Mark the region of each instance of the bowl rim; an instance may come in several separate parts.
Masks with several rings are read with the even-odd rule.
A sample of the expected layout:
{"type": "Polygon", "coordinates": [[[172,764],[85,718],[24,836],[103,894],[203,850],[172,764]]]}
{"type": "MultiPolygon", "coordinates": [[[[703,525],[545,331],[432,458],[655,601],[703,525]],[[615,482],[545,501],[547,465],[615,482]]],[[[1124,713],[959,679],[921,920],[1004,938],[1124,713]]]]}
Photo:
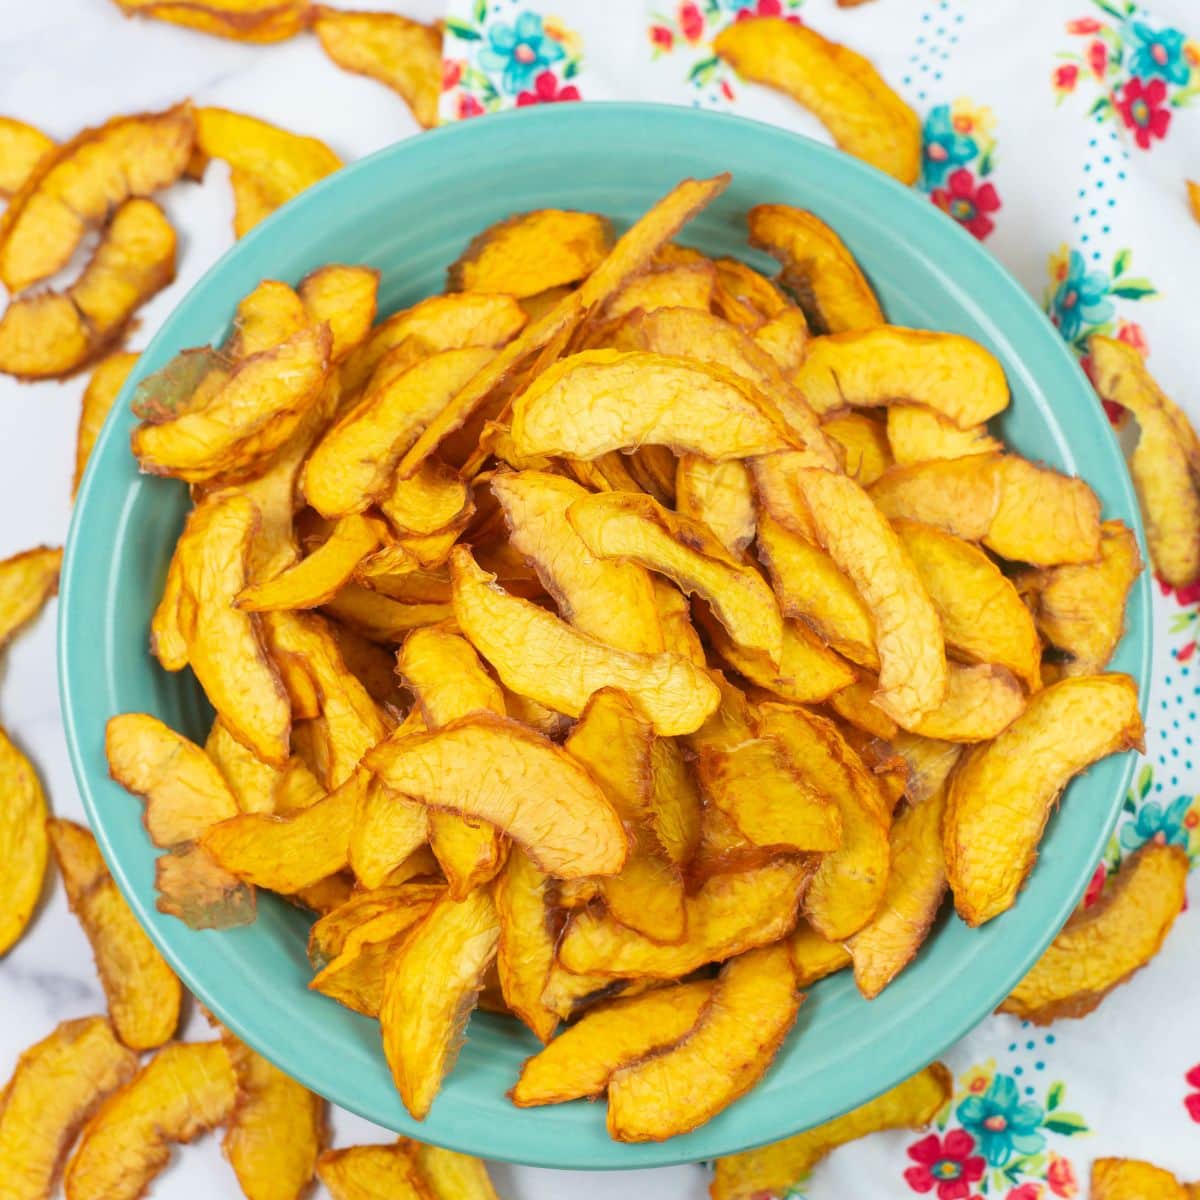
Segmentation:
{"type": "MultiPolygon", "coordinates": [[[[84,604],[76,586],[77,546],[106,446],[115,437],[116,415],[125,409],[136,385],[175,339],[174,328],[179,311],[227,270],[230,262],[246,255],[288,221],[325,202],[327,194],[351,190],[359,175],[369,175],[381,161],[407,154],[413,147],[491,137],[516,122],[534,138],[540,127],[587,123],[615,115],[633,119],[753,128],[791,142],[817,165],[834,164],[900,205],[927,212],[929,220],[943,221],[942,236],[956,239],[961,253],[978,261],[1002,293],[1000,300],[1036,316],[1048,334],[1038,352],[1057,356],[1090,392],[1084,373],[1048,319],[1022,285],[960,225],[939,214],[912,189],[829,146],[768,123],[704,109],[629,101],[590,101],[584,104],[523,109],[489,115],[485,121],[454,122],[400,141],[352,163],[303,192],[230,247],[202,275],[166,318],[139,358],[97,438],[73,508],[64,554],[58,622],[58,682],[61,711],[73,773],[89,820],[113,877],[145,930],[184,983],[233,1033],[273,1061],[279,1047],[265,1049],[261,1038],[247,1034],[244,1021],[196,973],[153,920],[153,897],[144,897],[130,879],[109,838],[90,782],[95,768],[88,763],[82,745],[81,724],[88,716],[77,708],[70,683],[74,668],[75,608],[84,604]]],[[[604,1158],[540,1158],[506,1152],[504,1139],[497,1135],[481,1150],[478,1139],[458,1136],[451,1121],[437,1124],[410,1122],[401,1130],[420,1140],[497,1160],[561,1169],[614,1170],[676,1165],[753,1148],[797,1132],[777,1122],[748,1138],[718,1140],[700,1152],[680,1147],[684,1137],[634,1147],[608,1142],[604,1158]]],[[[840,1110],[844,1112],[882,1093],[941,1054],[989,1015],[1043,951],[1076,906],[1090,879],[1085,874],[1044,922],[1041,935],[1029,943],[1021,965],[997,980],[986,1010],[943,1025],[932,1055],[910,1049],[878,1087],[840,1110]]],[[[1127,627],[1125,637],[1137,637],[1142,654],[1130,671],[1139,687],[1139,706],[1144,716],[1149,699],[1153,641],[1149,570],[1144,571],[1133,586],[1142,628],[1127,627]]],[[[1120,771],[1104,820],[1096,825],[1093,859],[1101,853],[1120,815],[1120,800],[1128,787],[1137,761],[1133,753],[1119,755],[1120,771]]],[[[304,1085],[371,1122],[379,1121],[345,1084],[340,1092],[290,1062],[285,1069],[304,1085]]],[[[1143,525],[1126,467],[1117,480],[1144,560],[1148,563],[1143,525]]],[[[1097,422],[1095,433],[1110,440],[1119,460],[1124,462],[1111,429],[1097,422]]]]}

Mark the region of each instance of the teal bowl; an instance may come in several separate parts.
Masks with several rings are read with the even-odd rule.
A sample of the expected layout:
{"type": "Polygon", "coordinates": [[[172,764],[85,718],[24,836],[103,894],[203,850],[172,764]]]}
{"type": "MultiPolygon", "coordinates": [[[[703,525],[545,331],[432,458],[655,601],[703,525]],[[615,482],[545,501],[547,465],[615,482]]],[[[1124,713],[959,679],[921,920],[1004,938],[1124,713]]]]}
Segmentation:
{"type": "MultiPolygon", "coordinates": [[[[409,1118],[389,1080],[376,1024],[307,989],[306,918],[298,910],[264,896],[254,926],[199,934],[155,910],[153,849],[141,824],[139,804],[108,778],[103,748],[105,719],[124,711],[146,711],[202,741],[211,714],[191,674],[168,675],[148,654],[148,623],[189,503],[184,485],[139,475],[129,450],[131,388],[185,347],[218,342],[228,333],[236,302],[266,276],[293,281],[326,262],[367,263],[382,269],[381,312],[389,312],[443,289],[445,269],[480,228],[516,212],[547,206],[599,210],[627,224],[682,178],[730,170],[734,181],[723,196],[684,230],[680,241],[769,270],[771,262],[746,247],[743,215],[756,202],[787,202],[813,210],[837,229],[867,271],[893,322],[967,334],[990,348],[1005,366],[1014,399],[999,429],[1020,452],[1090,481],[1107,513],[1141,530],[1123,458],[1092,390],[1050,324],[1017,283],[973,239],[920,196],[849,157],[773,127],[708,112],[633,104],[582,104],[523,111],[442,128],[379,152],[310,189],[234,246],[184,299],[146,350],[97,443],[77,500],[63,568],[59,626],[61,702],[76,779],[105,859],[143,925],[190,989],[235,1033],[309,1088],[385,1127],[469,1153],[544,1167],[584,1169],[642,1168],[710,1158],[785,1137],[857,1106],[926,1064],[990,1012],[1029,968],[1075,906],[1115,822],[1132,768],[1131,756],[1110,758],[1074,783],[1043,841],[1040,858],[1014,909],[975,932],[946,915],[915,962],[880,997],[868,1004],[845,972],[813,986],[794,1031],[764,1079],[748,1095],[699,1130],[655,1145],[617,1145],[605,1134],[605,1105],[583,1102],[519,1111],[504,1096],[536,1042],[514,1020],[482,1013],[472,1019],[464,1052],[424,1123],[409,1118]]],[[[1148,584],[1142,579],[1132,593],[1126,634],[1113,665],[1147,684],[1150,648],[1148,584]]]]}

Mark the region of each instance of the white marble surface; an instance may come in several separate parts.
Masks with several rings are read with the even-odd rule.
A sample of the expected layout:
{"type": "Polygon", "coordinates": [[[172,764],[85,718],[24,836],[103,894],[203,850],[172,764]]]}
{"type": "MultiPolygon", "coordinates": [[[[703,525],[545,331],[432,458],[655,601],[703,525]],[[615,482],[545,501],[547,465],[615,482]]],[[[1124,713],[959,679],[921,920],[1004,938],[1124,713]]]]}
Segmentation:
{"type": "MultiPolygon", "coordinates": [[[[161,108],[183,97],[252,113],[325,140],[348,161],[417,131],[403,103],[378,84],[337,71],[310,37],[271,47],[245,47],[157,23],[125,20],[109,0],[0,0],[0,112],[30,121],[60,140],[113,114],[161,108]]],[[[76,419],[85,376],[60,384],[21,385],[0,376],[0,558],[40,543],[61,544],[67,532],[76,419]]],[[[20,1051],[49,1032],[60,1020],[104,1009],[88,947],[55,881],[28,935],[0,964],[0,1080],[7,1077],[20,1051]]],[[[36,764],[56,814],[83,819],[63,740],[55,680],[54,603],[0,659],[0,721],[36,764]]],[[[164,201],[181,237],[179,278],[144,309],[130,346],[139,349],[183,294],[230,243],[231,200],[221,164],[213,164],[203,185],[173,188],[164,201]]],[[[581,1175],[496,1166],[496,1186],[507,1200],[603,1199],[650,1195],[662,1200],[696,1200],[706,1193],[700,1167],[621,1175],[581,1175]]],[[[152,1191],[163,1200],[233,1198],[241,1194],[214,1137],[185,1148],[152,1191]]],[[[333,1118],[334,1144],[389,1140],[387,1132],[339,1110],[333,1118]]],[[[442,8],[438,0],[405,0],[405,13],[432,17],[442,8]]],[[[378,0],[356,0],[355,7],[390,7],[378,0]]],[[[191,1032],[204,1037],[198,1016],[191,1015],[191,1032]]]]}

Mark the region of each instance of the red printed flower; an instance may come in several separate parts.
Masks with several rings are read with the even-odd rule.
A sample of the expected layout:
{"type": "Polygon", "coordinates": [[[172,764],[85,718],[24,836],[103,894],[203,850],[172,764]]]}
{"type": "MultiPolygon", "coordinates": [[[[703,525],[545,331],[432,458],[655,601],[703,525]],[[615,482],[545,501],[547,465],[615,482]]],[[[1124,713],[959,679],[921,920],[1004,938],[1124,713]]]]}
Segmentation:
{"type": "Polygon", "coordinates": [[[1200,1064],[1197,1064],[1186,1073],[1185,1080],[1191,1088],[1196,1089],[1185,1097],[1184,1104],[1193,1121],[1200,1123],[1200,1064]]]}
{"type": "Polygon", "coordinates": [[[1104,42],[1097,39],[1091,42],[1087,50],[1087,55],[1089,66],[1097,79],[1102,79],[1106,70],[1108,59],[1108,50],[1104,42]]]}
{"type": "Polygon", "coordinates": [[[731,85],[727,79],[721,79],[720,88],[722,94],[727,101],[732,102],[735,100],[735,94],[731,85]]]}
{"type": "MultiPolygon", "coordinates": [[[[738,10],[735,20],[739,22],[754,17],[784,17],[782,0],[755,0],[755,3],[747,5],[738,10]]],[[[788,15],[784,18],[791,24],[802,24],[801,18],[797,15],[788,15]]]]}
{"type": "Polygon", "coordinates": [[[1148,353],[1149,347],[1145,334],[1141,327],[1136,323],[1122,320],[1119,324],[1116,335],[1117,339],[1131,346],[1144,356],[1148,353]]]}
{"type": "Polygon", "coordinates": [[[671,30],[665,26],[659,25],[650,26],[650,39],[653,45],[664,51],[671,51],[674,41],[674,36],[671,30]]]}
{"type": "Polygon", "coordinates": [[[559,86],[558,80],[551,70],[539,72],[534,81],[534,91],[523,91],[519,93],[516,102],[519,107],[537,104],[581,100],[580,93],[574,85],[559,86]]]}
{"type": "Polygon", "coordinates": [[[1002,206],[993,184],[984,183],[977,186],[977,182],[967,168],[959,168],[949,175],[947,188],[938,188],[933,190],[930,197],[933,203],[962,225],[977,238],[983,240],[994,230],[994,223],[987,214],[997,211],[1002,206]]]}
{"type": "Polygon", "coordinates": [[[1011,1189],[1007,1194],[1005,1200],[1039,1200],[1043,1193],[1041,1184],[1027,1182],[1011,1189]]]}
{"type": "Polygon", "coordinates": [[[1082,903],[1085,908],[1089,907],[1098,900],[1103,890],[1107,876],[1107,870],[1105,865],[1102,861],[1097,866],[1087,887],[1082,903]]]}
{"type": "Polygon", "coordinates": [[[928,1193],[936,1187],[938,1200],[967,1200],[971,1192],[970,1184],[982,1178],[986,1165],[983,1156],[971,1154],[975,1147],[974,1138],[963,1129],[952,1129],[942,1138],[935,1134],[931,1134],[910,1146],[906,1153],[917,1165],[904,1170],[904,1178],[911,1188],[918,1193],[928,1193]]]}
{"type": "Polygon", "coordinates": [[[1069,1160],[1052,1153],[1047,1171],[1047,1181],[1054,1195],[1068,1200],[1078,1194],[1078,1183],[1073,1166],[1069,1160]]]}
{"type": "Polygon", "coordinates": [[[1053,77],[1053,84],[1056,90],[1063,93],[1068,93],[1074,90],[1078,79],[1079,68],[1075,63],[1067,63],[1056,68],[1053,77]]]}
{"type": "Polygon", "coordinates": [[[464,93],[458,98],[458,118],[463,119],[483,115],[485,110],[478,100],[472,95],[464,93]]]}
{"type": "Polygon", "coordinates": [[[1081,18],[1067,22],[1067,32],[1074,34],[1093,34],[1097,32],[1101,29],[1101,25],[1099,21],[1093,18],[1081,18]]]}
{"type": "Polygon", "coordinates": [[[704,18],[697,4],[688,2],[680,4],[677,14],[677,22],[682,36],[689,42],[697,42],[701,37],[704,30],[704,18]]]}
{"type": "Polygon", "coordinates": [[[442,91],[448,91],[454,88],[461,79],[465,65],[462,60],[444,59],[442,66],[442,91]]]}
{"type": "MultiPolygon", "coordinates": [[[[1187,607],[1194,604],[1200,603],[1200,581],[1182,587],[1176,588],[1159,578],[1160,590],[1165,597],[1174,594],[1177,603],[1182,607],[1187,607]]],[[[1176,653],[1176,661],[1184,661],[1191,656],[1195,648],[1195,643],[1190,643],[1186,650],[1186,657],[1183,650],[1176,653]]],[[[1200,1088],[1200,1082],[1195,1085],[1200,1088]]]]}
{"type": "Polygon", "coordinates": [[[1138,147],[1149,150],[1153,139],[1163,139],[1166,135],[1171,119],[1171,113],[1165,105],[1167,91],[1165,81],[1157,77],[1147,83],[1137,78],[1132,78],[1126,82],[1116,103],[1126,127],[1133,131],[1138,147]]]}

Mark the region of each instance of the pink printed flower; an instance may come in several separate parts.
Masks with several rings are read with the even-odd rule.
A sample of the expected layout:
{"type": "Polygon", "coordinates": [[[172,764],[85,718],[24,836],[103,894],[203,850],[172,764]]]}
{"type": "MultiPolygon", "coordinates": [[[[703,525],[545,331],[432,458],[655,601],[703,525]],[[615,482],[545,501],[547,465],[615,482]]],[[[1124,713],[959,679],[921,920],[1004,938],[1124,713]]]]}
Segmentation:
{"type": "Polygon", "coordinates": [[[1119,324],[1116,335],[1117,339],[1131,346],[1144,356],[1148,353],[1149,347],[1145,334],[1141,327],[1136,323],[1122,320],[1119,324]]]}
{"type": "Polygon", "coordinates": [[[1068,32],[1074,34],[1092,34],[1096,33],[1101,29],[1101,25],[1099,21],[1093,18],[1080,18],[1068,22],[1066,27],[1068,32]]]}
{"type": "Polygon", "coordinates": [[[1184,1103],[1189,1115],[1193,1121],[1200,1123],[1200,1064],[1197,1064],[1186,1073],[1185,1080],[1195,1090],[1185,1097],[1184,1103]]]}
{"type": "Polygon", "coordinates": [[[1108,52],[1107,47],[1103,41],[1098,39],[1091,42],[1087,50],[1087,58],[1092,71],[1097,79],[1103,79],[1108,61],[1108,52]]]}
{"type": "MultiPolygon", "coordinates": [[[[784,17],[782,0],[755,0],[754,4],[748,4],[738,10],[734,21],[740,22],[755,17],[784,17]]],[[[802,20],[798,15],[792,14],[785,17],[788,22],[794,24],[802,24],[802,20]]]]}
{"type": "Polygon", "coordinates": [[[444,59],[442,66],[442,91],[450,91],[458,84],[464,71],[465,64],[462,60],[444,59]]]}
{"type": "MultiPolygon", "coordinates": [[[[1200,602],[1200,581],[1182,587],[1176,588],[1159,578],[1159,584],[1161,592],[1165,597],[1174,594],[1177,603],[1182,607],[1187,607],[1200,602]]],[[[1195,642],[1184,648],[1187,652],[1186,657],[1183,650],[1176,653],[1176,661],[1185,661],[1193,655],[1195,648],[1195,642]]],[[[1200,1087],[1200,1082],[1194,1086],[1200,1087]]]]}
{"type": "Polygon", "coordinates": [[[975,1148],[974,1138],[963,1129],[952,1129],[942,1139],[936,1134],[931,1134],[908,1147],[907,1154],[917,1165],[906,1169],[903,1174],[906,1181],[913,1190],[919,1193],[928,1193],[936,1187],[938,1200],[967,1200],[972,1190],[970,1185],[983,1177],[986,1165],[984,1157],[971,1153],[975,1148]]]}
{"type": "Polygon", "coordinates": [[[937,188],[930,193],[932,202],[962,225],[979,240],[985,239],[994,229],[994,223],[987,214],[997,211],[1002,206],[999,197],[991,183],[978,184],[967,168],[960,168],[949,175],[948,188],[937,188]]]}
{"type": "Polygon", "coordinates": [[[649,33],[652,44],[659,49],[665,51],[670,51],[674,43],[674,35],[670,29],[662,25],[655,25],[650,27],[649,33]]]}
{"type": "Polygon", "coordinates": [[[1079,67],[1073,63],[1065,63],[1056,68],[1053,77],[1053,85],[1056,91],[1064,94],[1073,91],[1078,81],[1079,67]]]}
{"type": "Polygon", "coordinates": [[[1136,77],[1126,82],[1116,103],[1126,127],[1133,131],[1138,146],[1143,149],[1150,149],[1152,140],[1165,138],[1172,115],[1165,104],[1167,94],[1166,83],[1160,78],[1155,78],[1147,83],[1136,77]]]}
{"type": "Polygon", "coordinates": [[[485,114],[485,110],[478,100],[473,96],[467,93],[459,95],[458,104],[458,119],[465,119],[485,114]]]}
{"type": "Polygon", "coordinates": [[[1107,876],[1107,868],[1102,861],[1097,866],[1086,889],[1083,901],[1084,908],[1089,907],[1098,900],[1104,888],[1107,876]]]}
{"type": "Polygon", "coordinates": [[[1078,1194],[1078,1183],[1073,1166],[1069,1160],[1051,1152],[1049,1165],[1047,1171],[1047,1182],[1054,1195],[1068,1200],[1078,1194]]]}
{"type": "Polygon", "coordinates": [[[686,41],[693,43],[700,39],[704,31],[704,17],[699,8],[695,3],[686,2],[679,5],[677,16],[677,20],[680,31],[686,41]]]}
{"type": "Polygon", "coordinates": [[[519,107],[537,104],[581,100],[578,88],[573,85],[559,86],[559,81],[552,71],[547,70],[539,73],[534,79],[534,91],[523,91],[519,93],[516,102],[519,107]]]}
{"type": "Polygon", "coordinates": [[[1005,1200],[1040,1200],[1045,1190],[1040,1183],[1026,1182],[1010,1190],[1007,1194],[1005,1200]]]}

